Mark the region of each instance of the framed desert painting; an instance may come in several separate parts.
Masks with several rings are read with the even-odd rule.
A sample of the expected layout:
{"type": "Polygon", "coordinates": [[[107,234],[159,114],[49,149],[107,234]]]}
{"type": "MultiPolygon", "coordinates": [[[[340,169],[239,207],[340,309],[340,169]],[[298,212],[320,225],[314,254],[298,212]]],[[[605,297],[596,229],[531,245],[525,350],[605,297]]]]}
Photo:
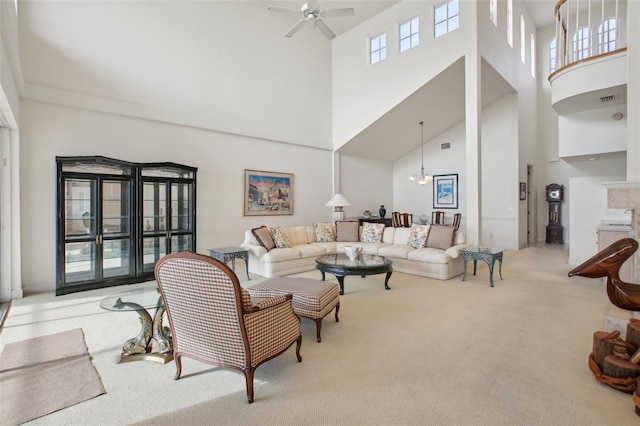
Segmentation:
{"type": "Polygon", "coordinates": [[[294,193],[293,188],[294,179],[293,174],[251,170],[245,170],[244,189],[244,216],[293,215],[293,197],[294,193]]]}
{"type": "Polygon", "coordinates": [[[449,174],[447,175],[433,175],[433,208],[441,208],[458,209],[458,174],[449,174]]]}

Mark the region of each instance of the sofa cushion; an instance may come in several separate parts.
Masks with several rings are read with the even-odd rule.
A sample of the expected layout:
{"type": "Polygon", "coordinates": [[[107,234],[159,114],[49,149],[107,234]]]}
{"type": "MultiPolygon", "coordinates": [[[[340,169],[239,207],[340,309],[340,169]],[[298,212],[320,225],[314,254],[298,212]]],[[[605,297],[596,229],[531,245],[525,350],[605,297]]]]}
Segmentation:
{"type": "Polygon", "coordinates": [[[382,236],[384,231],[385,225],[383,224],[364,222],[363,225],[362,233],[360,237],[360,242],[378,243],[382,241],[382,236]]]}
{"type": "Polygon", "coordinates": [[[315,233],[316,238],[316,242],[331,242],[335,241],[335,237],[333,227],[331,223],[325,222],[323,223],[314,223],[313,225],[315,233]]]}
{"type": "Polygon", "coordinates": [[[384,245],[378,249],[378,253],[376,254],[383,256],[393,258],[406,259],[408,253],[415,250],[414,248],[408,245],[384,245]]]}
{"type": "Polygon", "coordinates": [[[265,262],[270,262],[274,263],[288,260],[299,259],[300,257],[300,251],[296,249],[292,248],[275,248],[264,255],[263,258],[265,262]]]}
{"type": "Polygon", "coordinates": [[[321,245],[317,244],[305,244],[301,245],[297,245],[292,247],[300,252],[300,257],[304,258],[313,257],[317,257],[326,253],[325,247],[321,245]]]}
{"type": "Polygon", "coordinates": [[[407,242],[407,245],[417,249],[425,246],[426,239],[429,233],[429,227],[425,225],[412,224],[407,242]]]}
{"type": "Polygon", "coordinates": [[[265,226],[260,227],[251,229],[251,232],[255,238],[258,244],[262,246],[268,251],[276,247],[276,245],[272,237],[270,230],[265,226]]]}
{"type": "Polygon", "coordinates": [[[359,241],[359,221],[336,221],[335,225],[336,229],[336,241],[341,242],[355,242],[359,241]]]}
{"type": "Polygon", "coordinates": [[[429,231],[425,246],[431,248],[435,248],[445,250],[453,245],[453,241],[455,230],[455,228],[451,226],[439,225],[431,225],[429,231]]]}
{"type": "Polygon", "coordinates": [[[382,243],[383,242],[384,243],[393,244],[395,232],[395,230],[399,228],[397,228],[390,226],[388,226],[384,228],[382,243]]]}
{"type": "Polygon", "coordinates": [[[433,248],[422,248],[413,250],[407,253],[407,259],[411,261],[415,261],[427,263],[440,264],[446,264],[451,261],[451,257],[442,250],[433,248]]]}
{"type": "Polygon", "coordinates": [[[278,248],[287,248],[291,247],[291,243],[289,239],[288,235],[284,229],[280,227],[269,227],[272,236],[275,243],[278,248]]]}
{"type": "Polygon", "coordinates": [[[315,234],[310,241],[307,236],[306,227],[302,226],[298,226],[296,227],[291,227],[283,228],[286,233],[288,237],[289,241],[291,247],[302,244],[307,244],[311,242],[315,241],[315,234]]]}
{"type": "Polygon", "coordinates": [[[390,241],[390,243],[398,245],[406,245],[410,234],[411,228],[401,227],[397,227],[399,228],[394,228],[395,230],[394,237],[392,241],[390,241]]]}

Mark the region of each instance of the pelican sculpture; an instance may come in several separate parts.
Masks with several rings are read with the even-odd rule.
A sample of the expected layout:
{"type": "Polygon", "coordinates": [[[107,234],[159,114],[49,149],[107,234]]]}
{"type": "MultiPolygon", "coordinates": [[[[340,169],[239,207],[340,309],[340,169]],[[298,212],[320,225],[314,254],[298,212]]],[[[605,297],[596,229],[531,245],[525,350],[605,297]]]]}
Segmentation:
{"type": "Polygon", "coordinates": [[[640,285],[622,281],[619,276],[619,271],[622,264],[635,253],[638,248],[638,243],[635,239],[629,238],[624,238],[613,243],[568,273],[568,277],[577,276],[581,276],[593,278],[607,277],[607,294],[612,304],[622,309],[634,311],[640,311],[640,285]]]}

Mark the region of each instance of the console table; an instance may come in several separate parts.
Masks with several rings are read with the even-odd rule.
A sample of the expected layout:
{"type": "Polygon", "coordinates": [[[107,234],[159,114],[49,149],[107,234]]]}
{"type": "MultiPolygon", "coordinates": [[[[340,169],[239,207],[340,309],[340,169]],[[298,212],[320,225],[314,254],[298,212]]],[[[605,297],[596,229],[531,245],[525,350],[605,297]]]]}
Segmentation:
{"type": "Polygon", "coordinates": [[[480,260],[488,264],[489,268],[490,286],[493,287],[493,270],[495,262],[499,261],[499,271],[500,279],[503,280],[501,273],[504,249],[487,247],[471,246],[463,250],[464,272],[462,280],[463,282],[466,277],[466,266],[468,260],[473,260],[474,267],[473,271],[473,275],[476,275],[477,261],[480,260]]]}
{"type": "Polygon", "coordinates": [[[246,269],[246,273],[249,280],[251,279],[249,275],[248,267],[249,259],[248,253],[248,249],[241,247],[225,247],[219,248],[208,249],[210,256],[226,264],[231,260],[232,264],[232,268],[235,273],[235,260],[238,258],[244,260],[246,269]]]}
{"type": "Polygon", "coordinates": [[[357,217],[355,218],[349,218],[346,220],[358,220],[360,227],[364,222],[375,223],[382,223],[386,226],[384,227],[389,227],[393,226],[392,219],[391,217],[387,218],[373,217],[368,218],[362,217],[357,217]]]}

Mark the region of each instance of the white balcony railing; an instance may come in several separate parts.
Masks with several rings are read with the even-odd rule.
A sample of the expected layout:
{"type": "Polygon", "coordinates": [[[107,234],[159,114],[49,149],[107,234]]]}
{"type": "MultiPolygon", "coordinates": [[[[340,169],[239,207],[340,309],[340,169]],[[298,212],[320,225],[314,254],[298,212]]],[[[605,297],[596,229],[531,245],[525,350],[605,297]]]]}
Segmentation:
{"type": "Polygon", "coordinates": [[[626,48],[626,0],[559,0],[555,7],[556,27],[556,38],[549,47],[551,75],[566,66],[591,58],[609,54],[626,48]]]}

